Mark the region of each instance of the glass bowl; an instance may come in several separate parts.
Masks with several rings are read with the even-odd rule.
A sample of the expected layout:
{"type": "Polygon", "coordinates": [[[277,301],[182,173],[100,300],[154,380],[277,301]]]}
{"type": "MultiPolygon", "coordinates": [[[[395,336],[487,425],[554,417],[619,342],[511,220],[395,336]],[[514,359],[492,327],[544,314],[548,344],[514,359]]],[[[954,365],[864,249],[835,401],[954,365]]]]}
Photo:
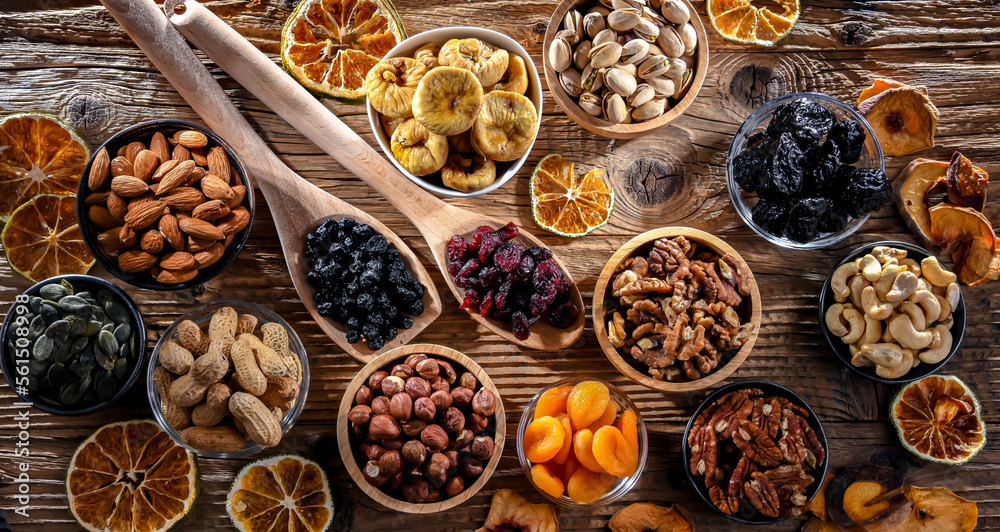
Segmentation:
{"type": "Polygon", "coordinates": [[[642,416],[638,408],[625,393],[610,383],[599,379],[591,378],[571,378],[558,381],[542,389],[536,394],[525,408],[518,425],[516,443],[516,449],[519,462],[527,479],[538,492],[555,504],[572,509],[585,509],[601,507],[619,500],[634,488],[643,472],[646,463],[648,448],[648,435],[642,416]],[[526,428],[533,420],[536,406],[542,394],[553,388],[561,386],[573,386],[586,381],[594,381],[602,383],[608,387],[611,399],[621,412],[631,410],[636,414],[638,431],[639,455],[639,463],[634,474],[628,477],[618,479],[614,486],[600,498],[590,503],[582,504],[574,502],[565,494],[558,498],[553,497],[542,490],[534,483],[531,472],[532,464],[525,455],[523,447],[523,439],[526,428]]]}
{"type": "Polygon", "coordinates": [[[755,223],[752,218],[751,210],[757,199],[757,194],[744,191],[737,183],[734,176],[733,162],[737,155],[741,153],[749,137],[765,129],[778,107],[793,100],[805,98],[830,110],[838,120],[851,119],[859,121],[867,136],[859,161],[851,165],[860,168],[885,170],[882,150],[873,130],[864,117],[849,105],[839,100],[823,94],[811,92],[804,92],[785,95],[769,101],[753,112],[744,122],[735,134],[728,152],[726,166],[726,176],[727,186],[731,200],[742,220],[759,235],[769,242],[782,247],[794,249],[817,249],[827,247],[843,240],[851,235],[865,223],[869,215],[851,219],[842,230],[832,233],[821,233],[821,237],[806,243],[796,242],[782,236],[770,233],[755,223]]]}
{"type": "Polygon", "coordinates": [[[200,326],[207,323],[215,312],[222,307],[233,307],[238,314],[249,314],[258,318],[257,331],[263,323],[274,322],[284,327],[288,334],[290,349],[300,360],[303,372],[298,395],[292,408],[284,414],[281,426],[283,436],[290,430],[303,410],[310,383],[310,375],[306,351],[294,329],[277,314],[255,303],[233,300],[222,300],[197,306],[178,317],[163,333],[153,351],[148,365],[147,376],[147,391],[151,408],[157,421],[165,432],[179,445],[203,457],[229,459],[239,458],[263,450],[261,446],[250,440],[243,449],[232,453],[201,450],[189,446],[182,441],[181,433],[167,424],[162,413],[159,394],[154,383],[153,374],[156,368],[160,366],[158,358],[160,350],[167,340],[178,338],[177,325],[184,320],[190,320],[200,326]]]}

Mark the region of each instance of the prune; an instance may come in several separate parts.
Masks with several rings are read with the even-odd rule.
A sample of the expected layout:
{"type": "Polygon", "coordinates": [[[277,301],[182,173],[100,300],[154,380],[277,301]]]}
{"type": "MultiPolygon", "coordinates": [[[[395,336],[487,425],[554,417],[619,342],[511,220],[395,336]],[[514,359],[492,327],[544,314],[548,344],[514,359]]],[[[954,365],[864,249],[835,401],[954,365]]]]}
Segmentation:
{"type": "Polygon", "coordinates": [[[801,98],[779,106],[767,128],[767,135],[775,139],[784,133],[788,133],[807,144],[820,141],[829,131],[834,124],[835,118],[832,112],[826,108],[806,98],[801,98]]]}
{"type": "Polygon", "coordinates": [[[830,184],[840,165],[840,152],[838,146],[832,140],[827,140],[821,147],[810,151],[807,155],[807,164],[806,179],[803,185],[803,193],[816,196],[825,195],[829,189],[830,184]]]}
{"type": "Polygon", "coordinates": [[[464,257],[469,247],[468,242],[460,235],[454,235],[448,242],[446,247],[447,257],[450,263],[461,261],[464,257]]]}
{"type": "Polygon", "coordinates": [[[502,272],[510,272],[517,268],[520,262],[521,256],[520,247],[512,242],[508,241],[502,244],[493,254],[493,262],[502,272]]]}
{"type": "Polygon", "coordinates": [[[844,184],[840,195],[836,200],[839,207],[845,209],[852,217],[860,217],[870,213],[888,204],[891,196],[890,184],[881,170],[875,169],[861,169],[845,165],[841,167],[836,177],[837,181],[844,184]]]}
{"type": "Polygon", "coordinates": [[[570,327],[576,320],[579,314],[579,308],[573,303],[568,301],[561,304],[555,308],[550,310],[548,316],[548,320],[551,325],[557,328],[564,329],[570,327]]]}
{"type": "Polygon", "coordinates": [[[818,225],[828,209],[830,201],[824,198],[807,198],[799,201],[789,210],[789,218],[785,233],[786,237],[796,242],[805,243],[816,239],[819,232],[818,225]]]}
{"type": "Polygon", "coordinates": [[[780,137],[774,142],[772,151],[768,164],[770,180],[760,189],[773,194],[779,194],[792,196],[800,193],[802,189],[806,162],[805,153],[790,133],[782,133],[780,137]]]}
{"type": "Polygon", "coordinates": [[[768,158],[769,154],[765,145],[759,146],[744,149],[733,161],[734,177],[737,182],[742,189],[748,192],[755,192],[769,181],[768,170],[768,158]]]}
{"type": "Polygon", "coordinates": [[[831,201],[829,207],[821,218],[817,227],[820,232],[836,232],[841,230],[848,224],[849,215],[846,211],[837,207],[836,202],[831,201]]]}
{"type": "Polygon", "coordinates": [[[503,241],[508,241],[514,238],[518,235],[518,228],[512,221],[507,224],[496,231],[503,241]]]}
{"type": "Polygon", "coordinates": [[[766,231],[775,235],[783,236],[788,220],[788,216],[790,205],[787,198],[779,198],[761,197],[754,206],[752,210],[752,218],[755,223],[766,231]]]}
{"type": "Polygon", "coordinates": [[[850,119],[836,123],[831,129],[828,135],[828,140],[833,141],[840,150],[841,162],[845,164],[852,164],[858,161],[862,152],[867,136],[861,124],[854,120],[850,119]]]}

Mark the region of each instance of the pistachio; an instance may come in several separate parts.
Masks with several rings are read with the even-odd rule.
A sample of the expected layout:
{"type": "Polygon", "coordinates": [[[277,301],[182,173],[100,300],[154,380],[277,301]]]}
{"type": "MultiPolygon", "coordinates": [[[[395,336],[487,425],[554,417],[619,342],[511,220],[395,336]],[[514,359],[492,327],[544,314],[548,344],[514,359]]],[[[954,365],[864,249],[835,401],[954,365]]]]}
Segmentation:
{"type": "Polygon", "coordinates": [[[683,0],[663,0],[660,9],[664,17],[673,24],[686,24],[690,19],[691,14],[683,0]]]}
{"type": "Polygon", "coordinates": [[[604,29],[599,32],[593,39],[593,47],[596,47],[602,44],[612,42],[617,42],[617,36],[613,29],[604,29]]]}
{"type": "Polygon", "coordinates": [[[690,70],[686,70],[682,76],[680,85],[675,83],[675,92],[673,96],[674,100],[680,100],[684,95],[693,82],[693,72],[690,70]]]}
{"type": "Polygon", "coordinates": [[[586,90],[597,93],[603,86],[603,68],[594,68],[592,64],[589,64],[583,71],[581,74],[582,87],[586,90]]]}
{"type": "Polygon", "coordinates": [[[591,92],[585,92],[579,96],[579,105],[584,111],[593,116],[601,116],[603,112],[601,99],[595,94],[591,92]]]}
{"type": "Polygon", "coordinates": [[[573,97],[578,97],[585,91],[581,83],[581,77],[579,72],[574,69],[568,69],[559,74],[560,85],[566,93],[573,97]]]}
{"type": "Polygon", "coordinates": [[[611,10],[606,6],[602,5],[596,5],[587,11],[589,12],[585,14],[596,13],[603,17],[607,17],[610,13],[611,10]]]}
{"type": "Polygon", "coordinates": [[[636,26],[631,31],[640,39],[650,43],[655,42],[659,34],[659,26],[651,20],[643,17],[636,26]]]}
{"type": "Polygon", "coordinates": [[[680,36],[672,26],[662,26],[660,30],[656,43],[664,52],[664,54],[670,57],[680,57],[684,52],[685,48],[680,36]]]}
{"type": "Polygon", "coordinates": [[[669,69],[669,58],[662,55],[656,55],[649,57],[640,64],[637,71],[638,76],[643,79],[647,79],[660,76],[667,72],[669,69]]]}
{"type": "MultiPolygon", "coordinates": [[[[577,37],[580,38],[584,35],[583,20],[583,16],[578,10],[569,10],[564,17],[563,26],[566,30],[572,30],[577,37]]],[[[575,45],[575,42],[570,43],[575,45]]]]}
{"type": "Polygon", "coordinates": [[[672,96],[675,93],[676,87],[673,81],[667,78],[661,76],[646,79],[646,81],[655,91],[657,95],[668,97],[672,96]]]}
{"type": "Polygon", "coordinates": [[[601,13],[592,11],[585,15],[582,22],[583,30],[590,39],[594,39],[600,31],[606,29],[606,24],[604,16],[601,13]]]}
{"type": "Polygon", "coordinates": [[[557,72],[561,72],[569,68],[572,61],[572,50],[569,43],[563,38],[557,38],[552,43],[548,52],[548,59],[551,67],[557,72]]]}
{"type": "Polygon", "coordinates": [[[626,119],[628,112],[622,96],[614,92],[610,92],[605,97],[602,103],[603,112],[605,119],[614,124],[622,123],[626,119]]]}
{"type": "Polygon", "coordinates": [[[607,24],[613,29],[619,32],[625,32],[634,28],[639,22],[641,18],[641,11],[633,7],[627,7],[614,10],[609,15],[607,19],[607,24]]]}
{"type": "Polygon", "coordinates": [[[602,68],[610,66],[616,63],[620,58],[623,47],[616,42],[607,42],[597,45],[596,43],[589,53],[592,68],[602,68]]]}
{"type": "Polygon", "coordinates": [[[620,59],[621,62],[627,64],[636,64],[640,61],[645,58],[648,53],[649,48],[649,44],[647,41],[639,39],[633,39],[625,44],[623,47],[620,59]]]}
{"type": "Polygon", "coordinates": [[[655,96],[655,90],[647,83],[644,83],[637,85],[636,89],[628,96],[627,101],[628,106],[635,108],[639,107],[653,99],[655,96]]]}
{"type": "Polygon", "coordinates": [[[637,66],[634,64],[617,63],[610,68],[619,70],[626,73],[633,78],[637,78],[637,66]]]}
{"type": "Polygon", "coordinates": [[[579,42],[580,37],[580,33],[573,29],[564,29],[556,32],[556,38],[560,38],[565,39],[570,46],[573,46],[579,42]]]}
{"type": "Polygon", "coordinates": [[[612,0],[611,5],[612,9],[620,9],[631,8],[640,9],[647,4],[646,0],[612,0]]]}
{"type": "Polygon", "coordinates": [[[643,121],[652,119],[661,116],[664,112],[666,108],[666,98],[658,98],[649,101],[640,106],[636,107],[631,114],[632,118],[638,121],[643,121]]]}
{"type": "Polygon", "coordinates": [[[636,78],[624,71],[616,68],[612,68],[605,71],[604,76],[604,82],[607,87],[622,97],[626,97],[632,94],[635,90],[637,86],[636,78]]]}
{"type": "Polygon", "coordinates": [[[679,35],[684,45],[684,53],[687,55],[692,55],[696,49],[698,42],[697,32],[691,23],[687,23],[680,27],[679,35]]]}
{"type": "Polygon", "coordinates": [[[686,62],[678,58],[670,58],[668,61],[668,69],[664,75],[666,77],[677,80],[680,80],[687,68],[686,62]]]}
{"type": "Polygon", "coordinates": [[[579,70],[583,70],[589,63],[589,53],[592,48],[592,42],[588,40],[584,40],[577,45],[573,55],[573,65],[579,70]]]}

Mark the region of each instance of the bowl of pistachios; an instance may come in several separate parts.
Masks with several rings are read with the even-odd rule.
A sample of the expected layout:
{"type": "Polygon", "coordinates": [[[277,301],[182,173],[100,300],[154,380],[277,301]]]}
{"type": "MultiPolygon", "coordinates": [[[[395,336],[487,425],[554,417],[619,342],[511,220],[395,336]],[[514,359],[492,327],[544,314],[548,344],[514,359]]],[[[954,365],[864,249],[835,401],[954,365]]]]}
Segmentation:
{"type": "Polygon", "coordinates": [[[685,112],[700,91],[708,69],[709,55],[706,31],[694,6],[687,0],[562,0],[550,19],[543,44],[544,74],[552,96],[567,115],[585,129],[602,136],[614,138],[634,138],[648,134],[667,125],[685,112]]]}
{"type": "Polygon", "coordinates": [[[18,296],[6,315],[0,333],[0,368],[11,389],[24,401],[45,412],[57,415],[72,416],[94,412],[118,400],[133,386],[142,371],[147,337],[144,321],[135,302],[120,288],[108,281],[94,276],[70,274],[53,277],[37,283],[18,296]]]}

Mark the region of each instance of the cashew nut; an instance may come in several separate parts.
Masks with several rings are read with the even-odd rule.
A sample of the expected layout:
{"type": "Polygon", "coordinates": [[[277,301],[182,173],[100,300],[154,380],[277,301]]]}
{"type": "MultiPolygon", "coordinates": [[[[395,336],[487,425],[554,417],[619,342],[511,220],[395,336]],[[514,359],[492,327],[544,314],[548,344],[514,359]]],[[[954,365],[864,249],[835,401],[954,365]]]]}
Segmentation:
{"type": "Polygon", "coordinates": [[[897,263],[906,257],[907,253],[906,250],[884,246],[877,246],[872,249],[871,253],[881,264],[897,263]]]}
{"type": "Polygon", "coordinates": [[[904,271],[899,265],[888,265],[883,269],[879,279],[875,281],[873,285],[875,288],[879,299],[884,301],[886,300],[886,296],[891,289],[893,283],[900,273],[904,271]]]}
{"type": "Polygon", "coordinates": [[[899,261],[899,265],[906,267],[906,271],[910,271],[919,277],[921,277],[921,268],[918,262],[911,258],[904,258],[899,261]]]}
{"type": "Polygon", "coordinates": [[[960,293],[960,289],[957,283],[952,282],[947,285],[946,298],[952,309],[957,308],[959,304],[961,295],[960,293]]]}
{"type": "MultiPolygon", "coordinates": [[[[883,343],[896,343],[896,339],[893,336],[888,326],[886,326],[882,333],[881,339],[883,343]]],[[[890,321],[895,315],[889,317],[890,321]]]]}
{"type": "MultiPolygon", "coordinates": [[[[919,277],[919,273],[914,275],[918,275],[918,282],[916,291],[927,291],[934,292],[935,287],[926,281],[923,277],[919,277]]],[[[911,271],[910,269],[906,271],[911,271]]]]}
{"type": "Polygon", "coordinates": [[[879,365],[876,369],[876,374],[883,378],[893,379],[902,377],[912,369],[914,357],[913,352],[909,349],[900,349],[900,355],[901,359],[899,364],[894,367],[890,367],[879,365]]]}
{"type": "Polygon", "coordinates": [[[832,276],[830,285],[833,292],[835,301],[841,303],[845,301],[850,294],[850,290],[847,284],[848,279],[858,273],[859,267],[856,262],[849,262],[842,265],[835,270],[832,276]]]}
{"type": "Polygon", "coordinates": [[[909,297],[917,289],[917,277],[911,272],[905,271],[896,276],[892,284],[892,288],[885,296],[886,301],[892,303],[898,303],[909,297]]]}
{"type": "Polygon", "coordinates": [[[850,291],[850,298],[852,303],[857,307],[861,307],[861,294],[864,288],[870,285],[870,282],[861,274],[856,274],[851,279],[849,283],[850,291]]]}
{"type": "Polygon", "coordinates": [[[904,349],[904,358],[907,356],[906,353],[909,352],[909,356],[912,360],[911,369],[916,367],[920,365],[921,361],[919,357],[914,354],[912,350],[904,349]]]}
{"type": "Polygon", "coordinates": [[[930,324],[938,320],[941,312],[941,305],[936,295],[929,291],[916,290],[911,296],[909,301],[918,305],[922,308],[924,314],[925,324],[930,324]]]}
{"type": "Polygon", "coordinates": [[[900,313],[908,315],[915,330],[923,330],[927,328],[927,324],[923,310],[923,309],[914,303],[908,301],[902,303],[899,308],[900,313]]]}
{"type": "Polygon", "coordinates": [[[928,256],[921,261],[921,270],[924,277],[935,286],[946,286],[956,281],[957,277],[955,273],[949,271],[942,266],[935,256],[928,256]]]}
{"type": "Polygon", "coordinates": [[[849,328],[848,334],[841,337],[842,341],[846,344],[852,344],[859,340],[864,333],[865,325],[862,313],[855,309],[845,309],[842,316],[848,322],[849,328]]]}
{"type": "Polygon", "coordinates": [[[932,342],[928,345],[927,349],[932,349],[938,347],[941,343],[942,339],[940,331],[935,328],[928,329],[932,332],[932,342]]]}
{"type": "Polygon", "coordinates": [[[876,288],[872,286],[868,286],[862,291],[861,300],[863,309],[866,317],[870,317],[876,320],[883,320],[888,318],[893,309],[892,303],[882,303],[878,298],[876,294],[876,288]]]}
{"type": "Polygon", "coordinates": [[[902,349],[899,345],[891,343],[877,343],[873,344],[867,344],[861,347],[861,354],[880,367],[895,368],[899,366],[903,360],[903,356],[902,349]]]}
{"type": "Polygon", "coordinates": [[[835,335],[839,337],[842,337],[848,334],[848,331],[846,321],[841,318],[845,307],[840,303],[835,303],[828,308],[825,314],[825,320],[828,330],[835,335]]]}
{"type": "Polygon", "coordinates": [[[859,346],[860,342],[848,346],[850,355],[852,356],[851,360],[851,364],[856,367],[872,367],[876,364],[863,355],[859,346]]]}
{"type": "Polygon", "coordinates": [[[913,349],[924,349],[929,345],[933,338],[932,332],[926,330],[920,331],[916,330],[909,315],[901,314],[892,318],[889,323],[889,329],[892,335],[901,346],[913,349]]]}
{"type": "Polygon", "coordinates": [[[953,344],[953,338],[949,328],[940,323],[934,329],[940,336],[940,342],[938,346],[919,352],[919,359],[924,362],[931,364],[937,363],[943,360],[950,352],[953,344]]]}
{"type": "Polygon", "coordinates": [[[950,315],[945,319],[940,320],[940,324],[945,326],[949,328],[949,329],[953,326],[954,322],[954,315],[950,315]]]}
{"type": "Polygon", "coordinates": [[[865,331],[862,337],[858,342],[861,346],[867,344],[877,343],[880,341],[882,333],[882,325],[880,319],[873,319],[866,314],[864,317],[865,321],[865,331]]]}
{"type": "Polygon", "coordinates": [[[940,308],[940,312],[938,316],[938,321],[943,321],[949,318],[952,311],[952,307],[946,297],[938,294],[934,294],[935,297],[939,304],[940,308]]]}
{"type": "Polygon", "coordinates": [[[867,254],[856,260],[861,272],[868,281],[874,282],[879,278],[882,272],[882,265],[872,254],[867,254]]]}

